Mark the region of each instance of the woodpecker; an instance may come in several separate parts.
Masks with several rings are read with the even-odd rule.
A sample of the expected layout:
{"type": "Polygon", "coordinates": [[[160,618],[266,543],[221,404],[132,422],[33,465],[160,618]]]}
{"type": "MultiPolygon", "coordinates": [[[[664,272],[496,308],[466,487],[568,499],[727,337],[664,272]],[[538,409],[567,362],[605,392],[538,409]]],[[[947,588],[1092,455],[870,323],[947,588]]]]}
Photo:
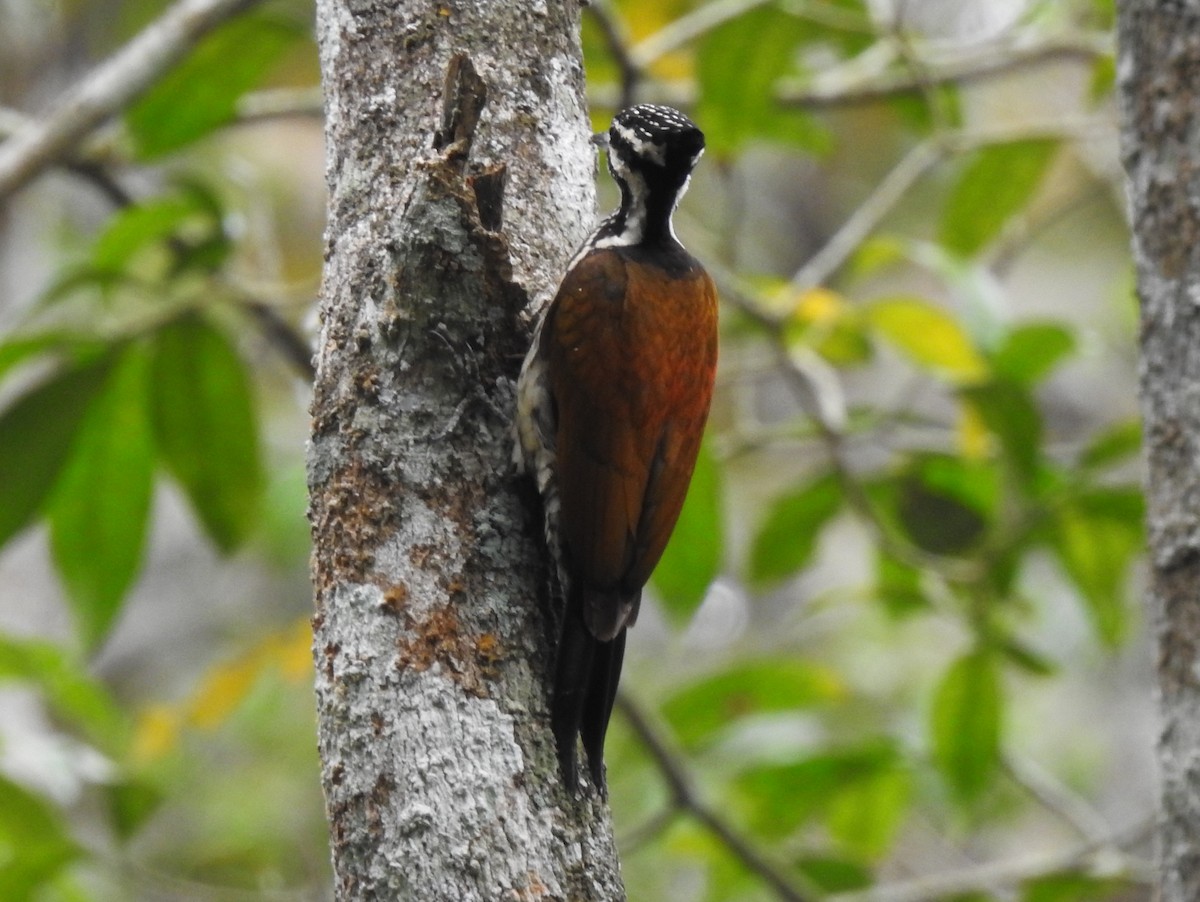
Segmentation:
{"type": "Polygon", "coordinates": [[[608,170],[620,190],[620,207],[598,226],[570,262],[556,295],[540,318],[518,380],[515,460],[535,480],[544,506],[546,534],[564,604],[551,703],[551,718],[563,780],[573,792],[576,788],[577,737],[581,738],[593,784],[604,792],[603,746],[623,660],[627,630],[637,619],[643,587],[659,561],[678,518],[693,471],[711,401],[717,358],[717,294],[710,276],[677,240],[671,220],[704,147],[704,134],[684,114],[665,106],[640,105],[618,112],[609,129],[592,140],[607,151],[608,170]]]}

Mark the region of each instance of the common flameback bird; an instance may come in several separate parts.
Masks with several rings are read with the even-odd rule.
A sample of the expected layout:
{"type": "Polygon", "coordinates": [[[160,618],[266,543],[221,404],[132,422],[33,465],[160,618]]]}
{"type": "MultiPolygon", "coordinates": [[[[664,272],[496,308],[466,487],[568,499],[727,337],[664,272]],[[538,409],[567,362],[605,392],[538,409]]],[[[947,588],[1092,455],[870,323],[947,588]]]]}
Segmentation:
{"type": "Polygon", "coordinates": [[[599,225],[570,263],[556,295],[543,313],[518,381],[516,458],[537,481],[546,519],[546,533],[564,600],[550,714],[562,773],[569,788],[576,789],[576,737],[582,739],[594,785],[604,787],[603,745],[623,659],[627,628],[636,621],[643,587],[661,556],[679,516],[691,478],[711,400],[717,357],[717,298],[712,279],[676,238],[671,219],[704,147],[704,134],[685,116],[669,107],[642,104],[622,111],[594,142],[608,149],[608,169],[620,190],[620,207],[599,225]]]}

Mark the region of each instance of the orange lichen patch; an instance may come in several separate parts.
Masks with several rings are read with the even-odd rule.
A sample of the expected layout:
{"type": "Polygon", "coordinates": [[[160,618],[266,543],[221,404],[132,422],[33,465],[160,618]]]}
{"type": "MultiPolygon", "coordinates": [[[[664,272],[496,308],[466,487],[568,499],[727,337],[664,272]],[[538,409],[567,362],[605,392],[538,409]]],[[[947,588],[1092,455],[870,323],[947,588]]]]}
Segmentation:
{"type": "Polygon", "coordinates": [[[409,558],[411,563],[418,569],[424,569],[431,559],[437,553],[437,546],[430,544],[413,544],[409,550],[409,558]]]}
{"type": "Polygon", "coordinates": [[[402,583],[395,583],[387,588],[384,592],[382,604],[389,611],[393,613],[401,613],[406,605],[409,593],[406,585],[402,583]]]}
{"type": "Polygon", "coordinates": [[[316,582],[319,589],[325,590],[340,582],[370,582],[375,560],[375,550],[396,528],[392,515],[394,509],[391,497],[395,489],[382,475],[356,460],[313,491],[311,504],[316,568],[316,582]]]}
{"type": "Polygon", "coordinates": [[[378,397],[381,380],[381,375],[379,367],[362,367],[355,373],[354,383],[360,397],[374,399],[378,397]]]}
{"type": "Polygon", "coordinates": [[[497,665],[503,656],[500,643],[496,636],[491,633],[485,633],[476,641],[476,649],[481,671],[489,680],[493,681],[499,678],[499,669],[497,665]]]}
{"type": "Polygon", "coordinates": [[[463,633],[461,624],[454,607],[442,607],[419,620],[413,619],[403,635],[398,640],[397,669],[424,672],[436,662],[451,679],[469,693],[479,697],[486,697],[488,693],[487,685],[495,676],[494,664],[498,644],[491,634],[475,639],[463,633]],[[486,654],[481,646],[488,648],[486,654]]]}
{"type": "Polygon", "coordinates": [[[513,889],[513,898],[522,902],[532,902],[550,897],[550,890],[541,880],[539,875],[531,870],[526,872],[524,885],[513,889]]]}

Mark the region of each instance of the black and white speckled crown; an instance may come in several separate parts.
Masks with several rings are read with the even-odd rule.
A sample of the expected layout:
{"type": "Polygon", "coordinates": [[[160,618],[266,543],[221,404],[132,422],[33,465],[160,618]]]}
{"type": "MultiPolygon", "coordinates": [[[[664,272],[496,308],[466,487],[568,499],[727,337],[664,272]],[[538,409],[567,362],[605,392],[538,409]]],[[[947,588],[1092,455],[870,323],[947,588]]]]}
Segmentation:
{"type": "Polygon", "coordinates": [[[641,104],[621,111],[615,116],[608,133],[609,149],[631,164],[648,164],[669,169],[682,168],[690,170],[705,147],[704,134],[686,115],[670,107],[650,104],[641,104]]]}

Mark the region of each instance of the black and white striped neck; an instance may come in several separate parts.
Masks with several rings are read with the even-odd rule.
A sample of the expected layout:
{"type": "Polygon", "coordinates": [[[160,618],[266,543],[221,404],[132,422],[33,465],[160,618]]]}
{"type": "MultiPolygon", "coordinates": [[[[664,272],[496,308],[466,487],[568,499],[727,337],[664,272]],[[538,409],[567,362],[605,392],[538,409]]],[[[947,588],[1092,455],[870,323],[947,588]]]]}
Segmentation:
{"type": "Polygon", "coordinates": [[[620,207],[600,224],[589,243],[595,248],[673,245],[679,244],[673,225],[673,214],[686,188],[686,178],[681,185],[656,184],[643,173],[632,171],[616,179],[621,192],[620,207]]]}
{"type": "Polygon", "coordinates": [[[673,229],[672,216],[687,188],[693,168],[704,150],[704,135],[685,115],[671,108],[653,105],[641,105],[621,111],[615,118],[608,132],[596,137],[595,143],[608,149],[608,168],[621,193],[620,207],[603,221],[586,242],[576,260],[589,250],[611,248],[682,249],[673,229]]]}

